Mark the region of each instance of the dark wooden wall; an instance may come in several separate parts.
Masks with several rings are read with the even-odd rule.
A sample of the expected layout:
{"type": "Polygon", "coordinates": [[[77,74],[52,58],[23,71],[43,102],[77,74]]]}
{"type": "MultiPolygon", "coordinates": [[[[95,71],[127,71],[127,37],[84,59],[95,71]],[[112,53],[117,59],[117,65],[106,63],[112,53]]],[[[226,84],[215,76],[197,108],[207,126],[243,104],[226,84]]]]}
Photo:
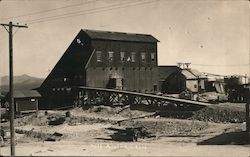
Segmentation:
{"type": "Polygon", "coordinates": [[[101,62],[97,62],[97,52],[92,56],[91,61],[89,65],[86,70],[86,77],[87,75],[86,86],[107,88],[110,78],[118,78],[123,79],[123,90],[127,90],[143,92],[157,92],[159,87],[158,86],[158,79],[157,56],[157,43],[148,43],[117,41],[111,41],[95,40],[97,41],[92,41],[92,45],[96,51],[100,51],[102,55],[101,56],[101,62]],[[110,51],[114,52],[114,57],[112,61],[108,61],[108,52],[110,51]],[[127,61],[129,56],[131,60],[132,53],[135,53],[135,62],[127,61]],[[121,52],[125,52],[125,59],[123,62],[121,59],[121,52]],[[145,53],[145,61],[143,61],[141,57],[141,53],[145,53]],[[151,53],[154,53],[155,57],[154,61],[151,60],[151,53]]]}
{"type": "Polygon", "coordinates": [[[92,40],[92,45],[97,51],[101,51],[102,53],[102,62],[96,62],[96,55],[94,55],[92,60],[91,62],[91,66],[104,67],[120,67],[124,66],[128,67],[145,67],[152,66],[156,67],[157,65],[157,43],[146,43],[123,41],[114,41],[94,40],[93,42],[92,40]],[[126,58],[130,57],[132,52],[135,52],[136,56],[136,61],[134,62],[128,62],[126,61],[122,62],[120,58],[120,52],[125,52],[125,58],[126,58]],[[114,53],[114,58],[113,62],[111,62],[107,60],[109,51],[115,52],[114,53]],[[141,54],[142,52],[146,53],[146,60],[144,63],[141,59],[141,54]],[[155,53],[155,61],[152,62],[151,59],[150,53],[155,53]]]}
{"type": "Polygon", "coordinates": [[[77,93],[71,89],[71,87],[80,86],[86,86],[107,88],[111,78],[117,78],[122,79],[123,85],[123,90],[127,90],[143,92],[157,92],[159,87],[158,86],[157,52],[157,43],[134,42],[128,41],[97,40],[91,39],[84,31],[80,31],[63,55],[49,75],[40,87],[39,91],[42,95],[40,108],[58,108],[72,104],[77,96],[77,93]],[[97,62],[96,51],[102,51],[102,62],[97,62]],[[135,62],[127,61],[127,57],[131,57],[132,52],[136,53],[135,62]],[[108,59],[108,52],[110,51],[114,52],[114,57],[111,63],[108,59]],[[125,60],[121,61],[120,51],[125,53],[125,60]],[[145,53],[146,55],[145,61],[141,61],[141,53],[145,53]],[[151,53],[155,53],[155,57],[154,61],[151,60],[151,53]]]}
{"type": "Polygon", "coordinates": [[[24,99],[15,99],[15,108],[17,113],[28,112],[36,112],[38,109],[38,98],[28,98],[24,99]],[[34,99],[34,101],[31,101],[31,99],[34,99]]]}
{"type": "Polygon", "coordinates": [[[162,84],[162,91],[160,92],[165,93],[174,94],[178,94],[186,89],[186,80],[184,76],[179,72],[176,72],[172,74],[167,78],[166,79],[162,84]]]}
{"type": "Polygon", "coordinates": [[[140,92],[147,93],[157,92],[159,90],[158,83],[157,71],[157,67],[149,68],[144,68],[146,67],[140,68],[127,67],[121,68],[123,67],[113,68],[108,67],[106,68],[97,67],[95,68],[88,68],[87,71],[87,80],[86,85],[92,87],[96,87],[107,88],[108,83],[111,77],[112,78],[121,78],[124,80],[123,89],[124,90],[136,91],[140,92]],[[154,86],[156,86],[156,91],[154,86]]]}
{"type": "Polygon", "coordinates": [[[91,41],[89,37],[82,31],[80,31],[63,55],[57,63],[51,72],[45,80],[39,89],[39,92],[42,94],[41,105],[39,106],[41,109],[46,108],[59,108],[63,106],[67,105],[71,103],[75,97],[75,93],[71,89],[72,86],[86,86],[86,72],[84,68],[93,50],[91,46],[91,41]]]}

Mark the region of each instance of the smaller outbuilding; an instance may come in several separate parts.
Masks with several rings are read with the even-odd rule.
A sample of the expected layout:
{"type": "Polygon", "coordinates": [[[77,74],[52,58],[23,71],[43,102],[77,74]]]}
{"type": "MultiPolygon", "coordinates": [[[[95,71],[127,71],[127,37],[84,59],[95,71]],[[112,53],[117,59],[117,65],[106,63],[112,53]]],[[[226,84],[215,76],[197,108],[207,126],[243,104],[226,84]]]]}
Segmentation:
{"type": "MultiPolygon", "coordinates": [[[[38,111],[39,99],[41,96],[39,92],[35,90],[17,90],[13,92],[14,102],[15,106],[15,110],[16,114],[28,113],[32,112],[36,112],[38,111]]],[[[6,108],[7,107],[9,106],[9,93],[7,93],[7,94],[3,100],[2,102],[6,108]]]]}
{"type": "Polygon", "coordinates": [[[220,75],[205,73],[204,72],[204,76],[208,78],[206,79],[205,83],[205,86],[206,92],[214,92],[222,94],[225,94],[225,85],[224,76],[220,75]]]}
{"type": "Polygon", "coordinates": [[[171,94],[171,91],[175,90],[176,86],[176,84],[171,83],[167,80],[169,76],[175,73],[175,74],[181,71],[182,69],[177,66],[158,66],[158,73],[159,77],[158,75],[159,81],[159,89],[161,93],[168,93],[170,92],[171,94]]]}
{"type": "Polygon", "coordinates": [[[201,73],[196,70],[190,69],[180,69],[176,70],[167,77],[166,78],[164,82],[163,91],[164,93],[173,94],[178,94],[184,91],[188,91],[193,93],[197,93],[205,90],[205,80],[206,78],[201,75],[201,73]]]}
{"type": "Polygon", "coordinates": [[[227,76],[223,79],[225,79],[226,87],[226,92],[228,93],[229,101],[232,102],[247,102],[249,97],[249,78],[246,76],[234,75],[232,76],[227,76]]]}

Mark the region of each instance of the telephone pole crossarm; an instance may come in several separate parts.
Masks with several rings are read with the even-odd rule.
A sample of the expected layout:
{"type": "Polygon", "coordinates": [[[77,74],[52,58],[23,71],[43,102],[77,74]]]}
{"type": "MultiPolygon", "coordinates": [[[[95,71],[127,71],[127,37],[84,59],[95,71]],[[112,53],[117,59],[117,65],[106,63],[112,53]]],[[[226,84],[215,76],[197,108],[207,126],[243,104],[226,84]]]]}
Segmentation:
{"type": "MultiPolygon", "coordinates": [[[[29,28],[28,27],[27,25],[20,25],[16,24],[18,25],[12,24],[13,27],[25,28],[29,28]]],[[[10,24],[0,24],[3,26],[10,26],[10,24]]]]}

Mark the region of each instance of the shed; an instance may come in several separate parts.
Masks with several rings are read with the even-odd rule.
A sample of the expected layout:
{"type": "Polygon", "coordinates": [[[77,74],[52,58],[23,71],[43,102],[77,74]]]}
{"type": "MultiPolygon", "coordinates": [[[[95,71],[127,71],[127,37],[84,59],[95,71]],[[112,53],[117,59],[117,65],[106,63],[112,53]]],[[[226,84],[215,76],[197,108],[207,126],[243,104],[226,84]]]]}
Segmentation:
{"type": "Polygon", "coordinates": [[[165,84],[167,83],[166,80],[168,77],[174,73],[178,73],[176,72],[181,71],[181,70],[182,69],[177,66],[158,66],[159,84],[160,92],[165,93],[168,91],[170,91],[168,90],[174,87],[171,87],[172,85],[177,86],[174,84],[165,84]]]}
{"type": "MultiPolygon", "coordinates": [[[[23,114],[21,113],[36,112],[38,110],[39,100],[39,99],[41,96],[39,92],[35,90],[17,90],[13,92],[14,102],[15,108],[15,112],[18,113],[23,114]]],[[[4,103],[6,104],[7,103],[8,105],[9,99],[9,93],[7,93],[7,94],[4,99],[5,99],[4,103]]],[[[7,104],[6,107],[8,106],[7,104]]]]}
{"type": "Polygon", "coordinates": [[[206,73],[205,76],[207,77],[207,81],[206,79],[205,84],[206,92],[215,92],[223,94],[225,93],[225,87],[224,76],[214,74],[206,73]]]}
{"type": "Polygon", "coordinates": [[[177,94],[187,90],[193,93],[197,93],[203,90],[205,90],[205,86],[204,84],[206,77],[203,77],[199,71],[192,69],[181,69],[177,71],[168,76],[165,80],[165,89],[164,93],[175,94],[177,94]]]}

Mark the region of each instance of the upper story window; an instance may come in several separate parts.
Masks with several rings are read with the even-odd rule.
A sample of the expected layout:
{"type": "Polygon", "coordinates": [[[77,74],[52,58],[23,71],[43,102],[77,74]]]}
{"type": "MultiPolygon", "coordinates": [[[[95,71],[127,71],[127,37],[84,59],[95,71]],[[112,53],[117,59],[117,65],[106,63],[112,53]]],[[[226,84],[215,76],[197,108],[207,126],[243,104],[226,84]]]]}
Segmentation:
{"type": "Polygon", "coordinates": [[[151,61],[155,61],[155,53],[151,53],[151,61]]]}
{"type": "Polygon", "coordinates": [[[147,53],[143,52],[141,54],[141,59],[144,63],[146,59],[146,54],[147,53]]]}
{"type": "Polygon", "coordinates": [[[133,52],[131,54],[131,62],[135,62],[136,58],[136,54],[137,53],[133,52]]]}
{"type": "Polygon", "coordinates": [[[84,45],[83,42],[83,40],[82,42],[80,38],[79,38],[75,41],[78,41],[76,42],[82,46],[84,45]]]}
{"type": "Polygon", "coordinates": [[[120,52],[120,58],[122,62],[125,61],[125,52],[120,52]]]}
{"type": "Polygon", "coordinates": [[[96,54],[97,62],[102,62],[102,52],[100,51],[96,51],[96,54]]]}
{"type": "Polygon", "coordinates": [[[113,61],[114,57],[114,52],[110,51],[108,53],[108,59],[109,61],[113,61]]]}

